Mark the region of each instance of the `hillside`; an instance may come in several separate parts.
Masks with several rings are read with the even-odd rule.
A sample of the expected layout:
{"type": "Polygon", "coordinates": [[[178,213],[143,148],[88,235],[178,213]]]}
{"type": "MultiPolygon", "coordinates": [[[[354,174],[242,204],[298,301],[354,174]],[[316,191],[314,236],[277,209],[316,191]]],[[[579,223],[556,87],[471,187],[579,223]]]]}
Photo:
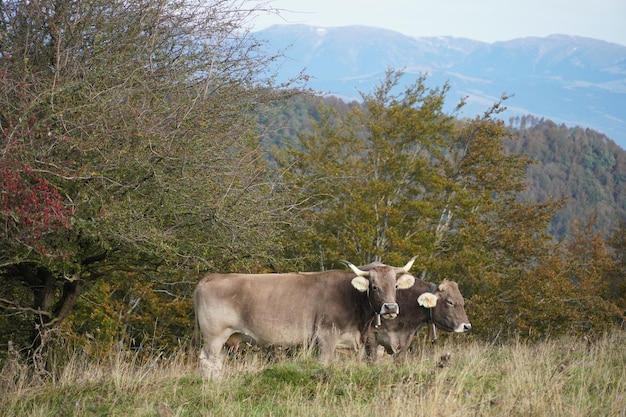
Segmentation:
{"type": "Polygon", "coordinates": [[[552,222],[552,234],[559,238],[568,233],[574,219],[585,221],[593,214],[597,216],[598,228],[606,233],[614,228],[620,219],[626,219],[626,152],[605,136],[595,131],[578,127],[571,128],[564,125],[558,125],[552,121],[530,117],[518,119],[514,127],[516,140],[506,142],[510,151],[526,154],[537,163],[528,167],[527,172],[529,187],[525,194],[530,199],[541,202],[550,199],[566,198],[565,205],[552,222]]]}
{"type": "Polygon", "coordinates": [[[312,78],[309,84],[313,89],[338,96],[348,101],[360,98],[359,92],[370,92],[373,85],[380,81],[387,68],[403,69],[409,76],[405,77],[406,83],[410,83],[420,74],[428,74],[428,84],[439,87],[448,80],[451,87],[448,104],[451,109],[461,97],[467,97],[467,105],[462,116],[473,116],[481,113],[505,93],[514,95],[507,103],[508,110],[504,117],[531,115],[572,126],[589,127],[605,134],[626,150],[626,47],[594,39],[557,35],[540,38],[526,38],[489,44],[468,39],[445,37],[412,38],[389,30],[360,26],[323,28],[301,25],[277,25],[255,33],[255,37],[268,42],[268,48],[286,50],[287,59],[281,63],[280,74],[285,80],[304,68],[312,78]]]}

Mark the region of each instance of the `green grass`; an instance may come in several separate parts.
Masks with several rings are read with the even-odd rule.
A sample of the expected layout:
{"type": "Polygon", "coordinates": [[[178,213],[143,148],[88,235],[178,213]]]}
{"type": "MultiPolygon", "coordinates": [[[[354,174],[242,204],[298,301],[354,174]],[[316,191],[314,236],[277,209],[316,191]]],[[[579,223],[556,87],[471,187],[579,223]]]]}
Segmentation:
{"type": "Polygon", "coordinates": [[[27,375],[27,369],[15,361],[6,365],[0,375],[0,416],[362,416],[605,416],[626,416],[626,334],[617,332],[590,343],[579,338],[568,338],[536,343],[513,342],[496,346],[459,337],[452,337],[433,345],[418,339],[415,350],[405,361],[398,363],[386,357],[374,365],[358,362],[349,355],[343,353],[333,366],[325,367],[305,353],[272,361],[257,351],[227,361],[225,376],[218,380],[205,380],[199,375],[196,364],[182,353],[166,360],[162,358],[141,360],[127,352],[116,352],[100,360],[90,359],[80,354],[74,355],[50,377],[43,381],[27,375]]]}

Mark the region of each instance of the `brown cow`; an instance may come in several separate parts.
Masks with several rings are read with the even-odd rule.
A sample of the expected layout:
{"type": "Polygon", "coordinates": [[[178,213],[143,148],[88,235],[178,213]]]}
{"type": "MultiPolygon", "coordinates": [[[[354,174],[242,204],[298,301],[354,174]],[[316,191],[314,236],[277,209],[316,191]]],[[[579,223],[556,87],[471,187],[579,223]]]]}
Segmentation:
{"type": "Polygon", "coordinates": [[[332,360],[337,344],[351,346],[357,351],[362,347],[363,335],[372,321],[378,321],[381,316],[386,319],[394,319],[399,313],[396,297],[396,289],[406,289],[413,285],[415,278],[408,272],[416,258],[412,258],[403,268],[380,265],[365,272],[347,262],[352,271],[332,270],[315,273],[253,274],[208,274],[197,283],[194,294],[196,325],[201,330],[204,344],[200,352],[200,365],[205,376],[215,376],[221,369],[224,343],[234,345],[240,340],[250,339],[261,345],[289,346],[317,342],[320,362],[327,363],[332,360]]]}
{"type": "Polygon", "coordinates": [[[400,310],[400,314],[396,320],[382,322],[378,327],[372,326],[367,336],[366,353],[369,359],[376,359],[376,348],[379,344],[384,347],[387,352],[399,358],[404,358],[414,335],[423,327],[430,323],[443,331],[461,333],[471,331],[471,326],[464,308],[464,301],[456,282],[445,280],[438,285],[418,279],[410,289],[397,293],[397,300],[400,310]]]}

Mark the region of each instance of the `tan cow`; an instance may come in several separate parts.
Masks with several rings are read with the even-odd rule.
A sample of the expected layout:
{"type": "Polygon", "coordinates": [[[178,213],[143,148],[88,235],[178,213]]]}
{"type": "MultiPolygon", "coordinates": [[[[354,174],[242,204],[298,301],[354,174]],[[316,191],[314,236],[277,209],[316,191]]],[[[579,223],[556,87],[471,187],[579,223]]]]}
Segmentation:
{"type": "Polygon", "coordinates": [[[464,309],[464,300],[456,282],[445,280],[439,285],[418,279],[413,286],[405,291],[398,292],[397,299],[400,310],[400,314],[396,320],[382,322],[380,326],[372,326],[367,337],[366,353],[370,359],[376,359],[376,348],[379,344],[384,347],[388,354],[392,354],[399,358],[404,358],[413,337],[419,329],[431,323],[438,329],[449,332],[463,333],[471,330],[471,325],[464,309]]]}
{"type": "Polygon", "coordinates": [[[364,333],[371,322],[379,322],[381,316],[386,319],[394,319],[399,313],[395,289],[405,289],[414,285],[415,279],[408,272],[416,258],[412,258],[403,268],[380,265],[365,272],[347,262],[352,271],[332,270],[315,273],[253,274],[208,274],[197,283],[194,294],[194,303],[196,315],[196,326],[202,333],[203,345],[200,351],[200,365],[205,376],[217,376],[222,367],[223,346],[227,343],[232,346],[240,340],[251,340],[260,345],[290,346],[318,342],[319,358],[322,363],[328,363],[333,359],[336,345],[351,346],[356,350],[361,350],[364,333]]]}

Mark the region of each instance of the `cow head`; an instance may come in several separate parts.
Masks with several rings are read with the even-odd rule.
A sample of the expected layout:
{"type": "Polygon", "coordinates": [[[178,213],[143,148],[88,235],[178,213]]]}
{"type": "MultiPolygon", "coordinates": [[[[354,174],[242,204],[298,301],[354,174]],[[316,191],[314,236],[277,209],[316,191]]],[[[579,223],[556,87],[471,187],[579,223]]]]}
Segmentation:
{"type": "Polygon", "coordinates": [[[464,300],[459,290],[456,282],[444,280],[441,284],[432,288],[430,292],[426,292],[420,295],[417,300],[418,304],[430,310],[433,323],[439,328],[445,331],[461,333],[471,331],[471,325],[464,309],[464,300]]]}
{"type": "Polygon", "coordinates": [[[371,269],[365,271],[358,268],[349,262],[345,262],[357,276],[352,279],[352,286],[360,292],[367,292],[369,303],[376,313],[387,319],[395,319],[399,313],[399,307],[396,301],[396,290],[410,288],[415,282],[415,278],[408,272],[416,258],[415,256],[402,268],[393,267],[382,264],[376,266],[371,269]]]}

